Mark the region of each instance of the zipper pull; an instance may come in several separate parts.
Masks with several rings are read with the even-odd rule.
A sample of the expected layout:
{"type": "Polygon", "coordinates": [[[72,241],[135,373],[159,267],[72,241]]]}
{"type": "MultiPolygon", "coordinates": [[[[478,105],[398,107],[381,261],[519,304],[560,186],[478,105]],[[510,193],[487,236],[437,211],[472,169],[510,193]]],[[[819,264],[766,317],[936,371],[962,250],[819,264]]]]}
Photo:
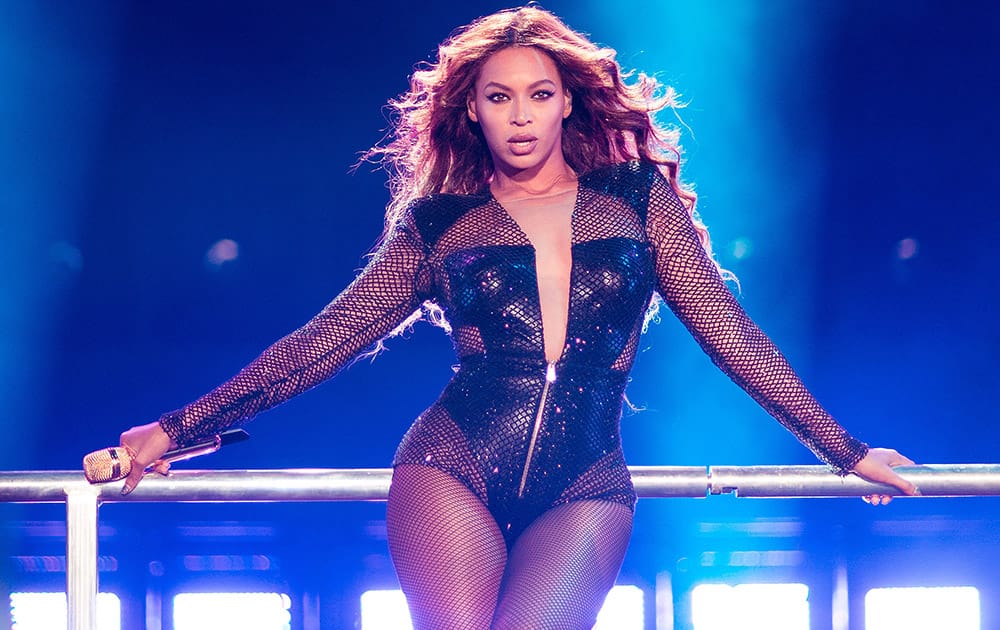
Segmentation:
{"type": "Polygon", "coordinates": [[[556,378],[556,370],[554,361],[547,364],[546,375],[546,380],[549,384],[555,382],[556,378]]]}

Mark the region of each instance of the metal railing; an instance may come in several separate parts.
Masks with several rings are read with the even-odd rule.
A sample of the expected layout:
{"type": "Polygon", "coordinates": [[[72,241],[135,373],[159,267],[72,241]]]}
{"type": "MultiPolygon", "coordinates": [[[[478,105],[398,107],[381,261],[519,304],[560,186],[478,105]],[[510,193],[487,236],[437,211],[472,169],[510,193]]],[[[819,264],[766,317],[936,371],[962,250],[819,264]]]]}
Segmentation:
{"type": "MultiPolygon", "coordinates": [[[[0,472],[0,502],[37,503],[66,503],[68,629],[92,630],[96,629],[98,506],[104,502],[240,502],[375,501],[387,498],[391,469],[289,469],[277,470],[173,471],[168,478],[150,474],[132,494],[122,497],[119,482],[97,486],[87,483],[80,471],[22,472],[0,472]]],[[[823,466],[687,467],[652,467],[629,467],[638,496],[646,498],[686,497],[699,498],[722,494],[762,498],[821,497],[855,497],[873,494],[899,495],[895,488],[870,483],[855,476],[839,477],[823,466]]],[[[969,464],[961,465],[927,465],[896,468],[897,472],[920,487],[922,497],[1000,496],[1000,464],[969,464]]]]}

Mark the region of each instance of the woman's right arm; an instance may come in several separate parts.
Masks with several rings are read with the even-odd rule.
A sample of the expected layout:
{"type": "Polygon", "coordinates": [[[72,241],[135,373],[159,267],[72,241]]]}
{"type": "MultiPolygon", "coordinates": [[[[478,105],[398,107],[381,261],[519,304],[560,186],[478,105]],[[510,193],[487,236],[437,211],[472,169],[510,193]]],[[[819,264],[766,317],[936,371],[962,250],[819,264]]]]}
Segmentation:
{"type": "MultiPolygon", "coordinates": [[[[140,480],[145,467],[156,462],[171,447],[188,445],[202,437],[216,434],[313,387],[334,375],[358,354],[383,338],[420,307],[426,290],[418,287],[426,257],[425,249],[411,221],[407,220],[390,235],[352,283],[319,313],[303,326],[275,343],[232,378],[205,395],[179,409],[163,415],[157,423],[135,427],[122,434],[122,444],[135,452],[136,460],[123,492],[130,492],[140,480]]],[[[164,473],[167,467],[160,465],[157,469],[164,473]]]]}

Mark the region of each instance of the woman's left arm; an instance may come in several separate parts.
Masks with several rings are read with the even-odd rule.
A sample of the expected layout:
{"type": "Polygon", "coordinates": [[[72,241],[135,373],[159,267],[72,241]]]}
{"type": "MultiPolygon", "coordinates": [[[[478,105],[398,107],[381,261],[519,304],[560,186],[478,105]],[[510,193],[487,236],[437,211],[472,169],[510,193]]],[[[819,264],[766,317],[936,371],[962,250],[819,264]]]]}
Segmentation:
{"type": "Polygon", "coordinates": [[[703,247],[690,215],[667,180],[657,173],[651,187],[647,219],[647,231],[654,250],[659,293],[713,361],[719,367],[821,459],[842,474],[854,472],[871,481],[889,483],[908,495],[916,492],[915,486],[892,471],[892,466],[912,464],[910,460],[889,449],[872,449],[849,434],[813,397],[777,348],[747,315],[721,277],[718,269],[703,247]]]}

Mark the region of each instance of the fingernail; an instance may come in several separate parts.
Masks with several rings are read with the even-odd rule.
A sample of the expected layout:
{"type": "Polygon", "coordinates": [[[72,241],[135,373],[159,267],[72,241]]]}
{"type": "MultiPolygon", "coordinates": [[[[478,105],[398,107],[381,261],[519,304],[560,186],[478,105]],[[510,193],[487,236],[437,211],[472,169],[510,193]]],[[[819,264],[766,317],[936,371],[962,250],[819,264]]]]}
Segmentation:
{"type": "Polygon", "coordinates": [[[914,496],[922,496],[922,493],[918,486],[914,486],[913,493],[914,496]]]}
{"type": "Polygon", "coordinates": [[[124,496],[124,495],[128,495],[132,490],[128,485],[124,485],[122,489],[120,494],[124,496]]]}

